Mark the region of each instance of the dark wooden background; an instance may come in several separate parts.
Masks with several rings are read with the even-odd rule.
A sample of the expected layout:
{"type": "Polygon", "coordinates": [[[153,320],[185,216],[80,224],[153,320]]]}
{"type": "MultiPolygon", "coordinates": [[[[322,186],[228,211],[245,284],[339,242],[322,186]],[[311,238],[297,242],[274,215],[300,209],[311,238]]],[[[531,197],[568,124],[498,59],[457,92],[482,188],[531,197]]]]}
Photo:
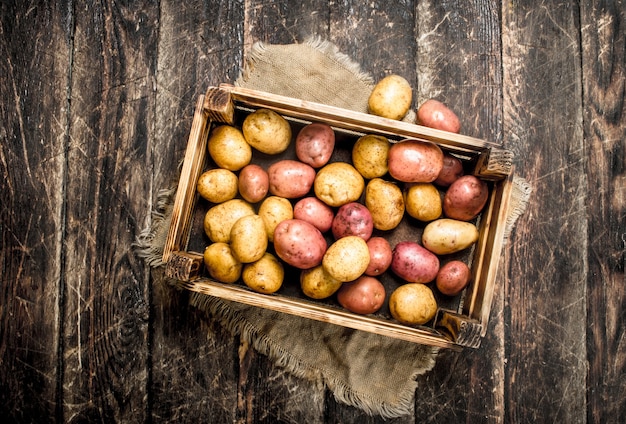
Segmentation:
{"type": "Polygon", "coordinates": [[[159,190],[170,185],[182,157],[197,96],[209,85],[234,81],[253,42],[294,43],[314,33],[333,42],[378,79],[389,73],[400,73],[414,85],[416,104],[432,96],[444,101],[461,116],[464,134],[494,140],[515,152],[517,172],[535,188],[530,205],[516,227],[504,254],[488,332],[480,350],[441,353],[434,371],[419,379],[414,416],[385,421],[396,423],[520,422],[623,423],[626,416],[626,291],[624,278],[626,165],[625,153],[626,7],[623,1],[447,0],[360,1],[338,0],[42,1],[4,0],[0,1],[0,259],[0,417],[3,422],[46,422],[383,423],[383,419],[337,403],[329,392],[286,374],[189,306],[187,295],[152,283],[148,268],[132,251],[131,244],[150,219],[151,206],[159,190]]]}

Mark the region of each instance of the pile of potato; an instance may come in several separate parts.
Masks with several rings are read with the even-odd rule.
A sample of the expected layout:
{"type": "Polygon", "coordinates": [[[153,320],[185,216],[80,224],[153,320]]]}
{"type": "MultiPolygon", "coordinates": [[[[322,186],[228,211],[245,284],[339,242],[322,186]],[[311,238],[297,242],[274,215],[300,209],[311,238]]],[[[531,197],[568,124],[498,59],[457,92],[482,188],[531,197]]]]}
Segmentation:
{"type": "MultiPolygon", "coordinates": [[[[472,222],[485,206],[488,196],[488,184],[474,176],[465,175],[462,162],[433,143],[410,139],[394,143],[379,135],[363,135],[351,146],[351,161],[330,161],[335,145],[335,131],[321,121],[304,125],[295,135],[287,120],[272,110],[258,109],[247,116],[240,127],[221,125],[212,129],[208,141],[208,151],[216,167],[203,173],[197,184],[198,193],[211,204],[204,218],[204,230],[210,242],[204,253],[205,268],[213,279],[226,283],[242,282],[256,292],[268,294],[277,292],[284,282],[286,265],[299,270],[301,291],[311,299],[327,299],[334,295],[341,306],[356,314],[370,314],[380,310],[388,296],[379,276],[389,271],[404,281],[388,297],[390,314],[399,322],[412,325],[428,323],[436,314],[437,304],[429,282],[445,296],[457,296],[470,281],[469,266],[458,260],[446,260],[442,267],[440,258],[468,248],[478,240],[478,230],[472,222]],[[404,240],[392,246],[385,236],[399,225],[405,215],[424,223],[421,240],[404,240]],[[276,159],[266,168],[252,162],[253,154],[276,159]],[[293,142],[296,158],[286,159],[281,155],[293,142]]],[[[411,106],[410,87],[398,77],[382,80],[371,93],[370,112],[400,120],[411,106]]],[[[458,132],[460,127],[455,114],[440,103],[430,99],[417,110],[422,125],[458,132]]]]}

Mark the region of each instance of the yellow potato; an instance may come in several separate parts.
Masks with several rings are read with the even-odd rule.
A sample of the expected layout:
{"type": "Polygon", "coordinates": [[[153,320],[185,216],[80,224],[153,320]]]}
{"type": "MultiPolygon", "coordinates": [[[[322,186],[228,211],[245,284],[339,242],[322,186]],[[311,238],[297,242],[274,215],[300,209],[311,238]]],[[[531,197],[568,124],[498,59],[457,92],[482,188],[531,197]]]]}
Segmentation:
{"type": "Polygon", "coordinates": [[[243,135],[250,146],[263,153],[272,155],[284,152],[290,144],[292,135],[291,127],[284,117],[273,111],[268,109],[259,109],[245,117],[242,127],[243,135]]]}
{"type": "Polygon", "coordinates": [[[205,172],[198,178],[197,189],[199,194],[205,199],[213,203],[221,203],[234,198],[238,192],[238,178],[233,172],[226,169],[216,168],[205,172]]]}
{"type": "Polygon", "coordinates": [[[243,267],[242,277],[244,284],[254,291],[259,293],[268,294],[274,293],[280,289],[284,280],[284,270],[283,265],[279,262],[277,258],[267,251],[260,259],[252,263],[246,264],[243,267]]]}
{"type": "Polygon", "coordinates": [[[420,283],[408,283],[400,286],[391,293],[389,300],[389,306],[391,315],[398,321],[404,324],[411,325],[421,325],[426,323],[432,319],[435,315],[437,310],[437,304],[432,291],[428,286],[420,283]]]}
{"type": "Polygon", "coordinates": [[[325,299],[337,292],[343,283],[330,276],[321,265],[301,271],[300,280],[301,289],[306,296],[313,299],[325,299]]]}
{"type": "Polygon", "coordinates": [[[274,238],[274,232],[278,224],[283,221],[293,218],[293,207],[289,200],[285,198],[277,196],[270,196],[264,199],[259,208],[258,214],[263,220],[265,226],[265,230],[269,241],[273,242],[274,238]]]}
{"type": "Polygon", "coordinates": [[[247,215],[254,215],[254,208],[247,202],[240,199],[232,199],[214,206],[207,211],[204,220],[204,230],[206,234],[212,242],[230,242],[230,235],[233,224],[240,218],[247,215]]]}
{"type": "Polygon", "coordinates": [[[400,120],[406,115],[411,105],[412,99],[412,89],[408,81],[404,78],[398,75],[389,75],[378,82],[372,91],[368,100],[369,113],[391,119],[400,120]]]}
{"type": "Polygon", "coordinates": [[[469,247],[478,240],[479,234],[478,230],[474,224],[467,222],[446,218],[442,218],[429,223],[424,229],[422,236],[422,242],[423,246],[435,254],[442,255],[454,253],[465,249],[469,247]]]}
{"type": "Polygon", "coordinates": [[[424,222],[432,221],[440,217],[442,213],[442,202],[440,194],[436,187],[431,183],[415,183],[409,185],[405,192],[405,204],[406,212],[412,217],[424,222]]]}
{"type": "Polygon", "coordinates": [[[382,136],[372,135],[366,135],[359,138],[353,147],[352,152],[352,162],[354,166],[364,178],[369,179],[384,176],[388,171],[388,164],[387,166],[389,147],[390,147],[388,139],[382,136]]]}
{"type": "Polygon", "coordinates": [[[207,143],[209,154],[218,167],[233,171],[238,171],[246,165],[250,163],[252,156],[252,150],[241,131],[234,127],[227,125],[222,125],[213,129],[207,143]]]}
{"type": "Polygon", "coordinates": [[[263,219],[258,215],[247,215],[240,218],[233,224],[230,235],[230,243],[233,254],[241,263],[249,263],[254,262],[260,259],[266,251],[268,244],[268,238],[265,229],[265,225],[263,219]]]}
{"type": "Polygon", "coordinates": [[[372,216],[374,228],[385,231],[393,229],[398,226],[403,217],[405,209],[404,201],[402,192],[396,184],[379,178],[371,179],[365,190],[365,204],[372,216]]]}
{"type": "Polygon", "coordinates": [[[358,236],[346,236],[335,241],[327,250],[322,259],[322,265],[324,269],[330,276],[339,281],[346,282],[355,280],[363,274],[368,267],[370,259],[369,250],[365,240],[358,236]]]}
{"type": "Polygon", "coordinates": [[[240,278],[242,270],[242,263],[240,262],[233,256],[231,248],[229,244],[221,242],[210,244],[205,250],[203,256],[205,265],[211,277],[220,282],[227,283],[234,283],[240,278]]]}
{"type": "Polygon", "coordinates": [[[350,164],[343,162],[334,162],[325,166],[318,171],[313,184],[316,197],[331,207],[338,207],[348,203],[359,199],[363,191],[365,184],[364,180],[360,173],[350,164]]]}

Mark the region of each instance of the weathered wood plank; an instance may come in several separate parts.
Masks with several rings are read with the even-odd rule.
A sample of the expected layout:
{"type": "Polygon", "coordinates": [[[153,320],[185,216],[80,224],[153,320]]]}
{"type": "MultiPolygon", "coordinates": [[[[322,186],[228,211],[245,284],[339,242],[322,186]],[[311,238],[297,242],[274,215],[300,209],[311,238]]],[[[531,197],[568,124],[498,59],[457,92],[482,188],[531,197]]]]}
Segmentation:
{"type": "Polygon", "coordinates": [[[60,311],[60,293],[63,269],[64,188],[66,167],[64,153],[67,142],[67,93],[70,69],[71,35],[71,18],[65,1],[35,5],[30,2],[1,2],[0,11],[0,288],[0,419],[4,422],[60,421],[59,351],[60,311]]]}
{"type": "Polygon", "coordinates": [[[588,183],[587,208],[588,230],[588,254],[587,303],[588,319],[587,340],[589,368],[587,382],[588,422],[618,422],[626,416],[626,352],[624,348],[626,297],[625,255],[626,247],[626,106],[625,102],[626,84],[626,2],[614,2],[592,1],[581,3],[582,53],[584,120],[584,132],[587,164],[586,171],[588,183]]]}
{"type": "Polygon", "coordinates": [[[75,30],[71,93],[72,97],[67,185],[67,220],[64,305],[63,359],[64,419],[117,422],[145,421],[147,410],[149,297],[145,269],[129,247],[142,226],[138,219],[144,215],[149,205],[145,194],[150,183],[150,173],[146,166],[148,128],[154,115],[153,78],[156,72],[153,54],[156,48],[158,10],[153,3],[147,1],[124,5],[108,2],[89,4],[75,9],[75,30]]]}
{"type": "Polygon", "coordinates": [[[549,2],[538,5],[534,1],[503,3],[504,122],[505,145],[516,153],[517,171],[533,185],[532,198],[527,210],[518,223],[512,238],[509,253],[508,282],[505,289],[507,332],[507,359],[505,381],[506,422],[584,422],[586,414],[586,395],[585,382],[587,375],[584,324],[586,320],[587,242],[587,200],[588,186],[585,173],[585,148],[582,135],[581,73],[579,9],[569,2],[549,2]]]}
{"type": "MultiPolygon", "coordinates": [[[[155,206],[159,190],[172,187],[178,182],[179,164],[184,156],[197,100],[210,86],[225,82],[233,82],[239,74],[242,61],[243,6],[240,2],[199,0],[195,1],[160,1],[159,42],[154,57],[157,63],[155,116],[149,140],[151,175],[151,204],[155,206]]],[[[189,292],[181,292],[167,285],[158,272],[152,280],[151,304],[153,309],[152,323],[152,366],[149,413],[152,421],[195,422],[233,422],[237,407],[237,353],[238,340],[234,340],[226,330],[202,312],[189,305],[189,292]]],[[[143,212],[149,218],[149,210],[143,212]]]]}

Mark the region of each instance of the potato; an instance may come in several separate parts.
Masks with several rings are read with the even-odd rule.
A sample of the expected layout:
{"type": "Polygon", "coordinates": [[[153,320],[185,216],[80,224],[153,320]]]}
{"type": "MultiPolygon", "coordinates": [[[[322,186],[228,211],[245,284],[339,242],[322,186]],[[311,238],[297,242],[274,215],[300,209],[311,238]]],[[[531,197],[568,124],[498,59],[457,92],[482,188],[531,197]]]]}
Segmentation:
{"type": "Polygon", "coordinates": [[[428,99],[417,109],[417,115],[418,123],[428,127],[447,131],[459,134],[461,125],[459,119],[455,113],[440,101],[433,99],[428,99]]]}
{"type": "Polygon", "coordinates": [[[277,256],[288,264],[300,269],[306,269],[311,268],[320,264],[327,248],[327,242],[319,230],[308,222],[296,219],[291,219],[280,222],[274,232],[274,246],[277,256]]]}
{"type": "Polygon", "coordinates": [[[242,263],[250,263],[259,260],[264,254],[268,246],[268,238],[265,229],[265,225],[263,219],[258,215],[247,215],[238,219],[231,228],[230,239],[231,248],[234,256],[242,263]]]}
{"type": "Polygon", "coordinates": [[[269,182],[269,190],[271,194],[289,199],[293,199],[305,196],[310,190],[316,175],[315,169],[309,165],[298,161],[285,159],[275,162],[268,168],[269,182]]]}
{"type": "Polygon", "coordinates": [[[322,123],[312,123],[303,127],[299,132],[296,138],[295,145],[296,156],[300,161],[309,165],[315,168],[319,168],[327,164],[333,152],[335,144],[335,135],[334,131],[329,125],[322,123]]]}
{"type": "Polygon", "coordinates": [[[368,182],[365,192],[365,205],[370,212],[372,217],[374,228],[384,231],[390,230],[396,228],[402,220],[405,210],[405,206],[402,192],[396,184],[376,177],[368,182]]]}
{"type": "Polygon", "coordinates": [[[392,262],[390,268],[399,277],[410,283],[427,283],[433,281],[436,277],[440,267],[440,262],[437,256],[417,243],[409,240],[398,242],[393,250],[392,262]]]}
{"type": "Polygon", "coordinates": [[[254,262],[243,265],[242,278],[244,284],[254,291],[259,293],[266,294],[274,293],[280,289],[284,280],[284,270],[283,266],[278,259],[269,252],[265,252],[260,259],[254,262]]]}
{"type": "Polygon", "coordinates": [[[277,113],[271,110],[262,108],[253,112],[246,117],[242,125],[242,130],[246,141],[254,148],[260,152],[267,154],[274,155],[284,152],[290,144],[292,135],[291,128],[287,120],[277,113]]]}
{"type": "Polygon", "coordinates": [[[394,319],[403,324],[410,325],[422,325],[433,319],[437,311],[437,304],[432,291],[427,285],[416,283],[408,283],[400,286],[391,293],[389,300],[389,304],[390,312],[394,319]]]}
{"type": "Polygon", "coordinates": [[[377,312],[383,305],[386,295],[385,288],[379,280],[370,276],[363,275],[353,282],[344,282],[337,292],[337,299],[341,306],[353,313],[362,314],[371,314],[377,312]]]}
{"type": "Polygon", "coordinates": [[[455,181],[459,178],[464,175],[464,170],[463,165],[460,159],[448,153],[444,153],[443,164],[442,169],[437,177],[434,182],[437,185],[441,187],[448,187],[455,181]]]}
{"type": "Polygon", "coordinates": [[[238,178],[233,172],[226,169],[216,168],[207,171],[200,175],[197,184],[197,190],[201,197],[213,203],[221,203],[235,198],[238,192],[238,178]]]}
{"type": "Polygon", "coordinates": [[[453,260],[442,266],[436,278],[436,287],[442,294],[450,296],[455,296],[461,293],[464,288],[468,285],[471,276],[471,272],[468,266],[463,261],[453,260]]]}
{"type": "Polygon", "coordinates": [[[251,203],[257,203],[265,198],[269,190],[269,177],[266,171],[261,166],[254,164],[250,164],[243,167],[239,173],[238,184],[238,191],[245,200],[251,203]]]}
{"type": "Polygon", "coordinates": [[[351,235],[359,236],[367,241],[371,237],[373,230],[373,220],[370,211],[363,204],[356,202],[351,202],[340,207],[337,212],[332,223],[332,233],[335,239],[351,235]]]}
{"type": "Polygon", "coordinates": [[[327,205],[316,197],[311,196],[299,200],[293,207],[293,217],[310,223],[324,233],[331,229],[334,216],[333,210],[327,205]]]}
{"type": "Polygon", "coordinates": [[[343,283],[330,276],[324,269],[322,265],[317,266],[306,270],[302,270],[300,274],[300,283],[302,291],[307,297],[318,300],[328,298],[337,292],[343,283]]]}
{"type": "Polygon", "coordinates": [[[392,258],[392,250],[388,241],[382,237],[371,237],[367,242],[367,244],[370,256],[370,261],[366,270],[364,273],[370,276],[378,276],[384,273],[388,269],[391,264],[392,258]]]}
{"type": "Polygon", "coordinates": [[[352,149],[351,153],[353,166],[357,169],[362,176],[367,179],[371,179],[384,176],[388,171],[388,154],[390,146],[388,139],[382,136],[372,135],[365,135],[358,139],[352,149]]]}
{"type": "Polygon", "coordinates": [[[205,250],[203,256],[206,268],[212,278],[220,282],[227,283],[234,283],[240,278],[243,265],[233,256],[231,248],[228,243],[221,242],[217,242],[208,246],[205,250]]]}
{"type": "Polygon", "coordinates": [[[259,207],[258,214],[263,219],[267,236],[271,243],[274,239],[274,232],[277,225],[284,220],[292,219],[294,217],[293,208],[289,200],[285,198],[276,196],[269,196],[263,201],[259,207]]]}
{"type": "Polygon", "coordinates": [[[395,179],[404,182],[432,182],[437,178],[443,167],[443,151],[434,143],[410,139],[408,139],[391,145],[388,156],[388,162],[389,174],[395,179]]]}
{"type": "Polygon", "coordinates": [[[342,282],[346,282],[354,280],[361,276],[366,270],[369,263],[369,251],[365,240],[357,236],[346,236],[336,241],[329,246],[325,254],[323,255],[322,264],[327,273],[334,278],[342,282]]]}
{"type": "Polygon", "coordinates": [[[487,183],[472,175],[465,175],[456,180],[446,191],[443,202],[443,210],[446,217],[463,221],[469,221],[476,217],[483,209],[488,199],[489,191],[487,183]]]}
{"type": "Polygon", "coordinates": [[[438,255],[443,255],[458,252],[469,247],[478,240],[479,232],[474,224],[467,222],[445,218],[441,218],[426,225],[422,234],[422,242],[425,248],[438,255]]]}
{"type": "Polygon", "coordinates": [[[350,164],[343,162],[335,162],[326,165],[318,171],[314,181],[314,191],[316,196],[325,203],[332,207],[339,207],[347,203],[355,201],[359,199],[363,191],[365,184],[364,180],[360,173],[350,164]]]}
{"type": "Polygon", "coordinates": [[[389,75],[378,82],[373,89],[368,99],[368,105],[369,113],[391,119],[400,120],[407,114],[412,102],[412,89],[408,81],[404,78],[398,75],[389,75]]]}
{"type": "Polygon", "coordinates": [[[221,125],[212,130],[207,143],[209,154],[217,166],[232,171],[238,171],[250,162],[252,157],[252,150],[240,130],[234,127],[227,125],[221,125]]]}
{"type": "Polygon", "coordinates": [[[423,222],[428,222],[436,219],[440,217],[442,213],[442,202],[440,193],[432,183],[410,183],[405,191],[404,197],[406,212],[412,217],[423,222]]]}
{"type": "Polygon", "coordinates": [[[247,202],[241,199],[232,199],[221,203],[210,208],[205,215],[204,222],[204,230],[206,234],[212,242],[229,242],[231,230],[234,223],[240,218],[247,215],[255,215],[253,207],[247,202]]]}

